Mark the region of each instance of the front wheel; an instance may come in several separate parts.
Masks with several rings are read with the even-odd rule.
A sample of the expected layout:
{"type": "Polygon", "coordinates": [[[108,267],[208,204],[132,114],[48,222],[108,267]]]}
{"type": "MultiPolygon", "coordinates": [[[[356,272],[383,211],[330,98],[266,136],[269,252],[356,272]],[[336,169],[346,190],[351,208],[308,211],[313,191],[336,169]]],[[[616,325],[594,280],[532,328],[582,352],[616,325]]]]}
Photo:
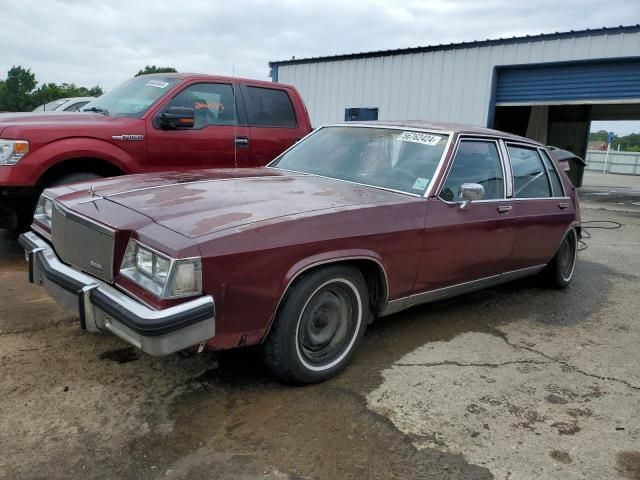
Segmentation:
{"type": "Polygon", "coordinates": [[[577,255],[578,239],[576,230],[572,228],[565,236],[560,245],[556,254],[543,271],[543,277],[547,285],[554,288],[558,288],[562,289],[567,287],[572,279],[575,267],[577,255]]]}
{"type": "Polygon", "coordinates": [[[310,272],[297,279],[286,294],[274,320],[274,324],[263,347],[263,355],[267,366],[278,378],[288,383],[303,384],[319,382],[332,377],[346,367],[363,337],[368,322],[369,301],[366,283],[361,273],[356,269],[346,266],[330,266],[310,272]]]}

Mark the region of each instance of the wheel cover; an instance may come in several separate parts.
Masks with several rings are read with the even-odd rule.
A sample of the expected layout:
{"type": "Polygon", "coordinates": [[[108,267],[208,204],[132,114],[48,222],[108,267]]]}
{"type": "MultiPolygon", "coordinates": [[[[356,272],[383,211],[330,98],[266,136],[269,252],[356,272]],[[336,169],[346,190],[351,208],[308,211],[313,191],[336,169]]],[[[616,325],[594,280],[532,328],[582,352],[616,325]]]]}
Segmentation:
{"type": "Polygon", "coordinates": [[[574,233],[570,232],[563,241],[559,254],[561,275],[565,281],[569,281],[571,279],[575,265],[577,251],[574,233]]]}
{"type": "Polygon", "coordinates": [[[296,335],[296,348],[300,359],[307,368],[316,371],[328,369],[336,365],[347,355],[356,339],[360,326],[362,314],[362,309],[360,295],[356,287],[350,281],[343,279],[329,281],[319,287],[308,299],[299,318],[296,335]]]}

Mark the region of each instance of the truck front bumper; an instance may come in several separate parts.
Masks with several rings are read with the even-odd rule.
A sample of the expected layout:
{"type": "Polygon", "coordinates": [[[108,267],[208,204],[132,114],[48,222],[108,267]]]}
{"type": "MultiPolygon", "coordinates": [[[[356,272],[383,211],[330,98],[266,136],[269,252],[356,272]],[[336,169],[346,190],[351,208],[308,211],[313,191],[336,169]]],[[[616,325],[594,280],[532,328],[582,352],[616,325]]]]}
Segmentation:
{"type": "Polygon", "coordinates": [[[212,338],[215,334],[215,310],[214,301],[211,296],[200,297],[182,304],[161,310],[155,310],[136,300],[110,285],[70,267],[60,261],[49,243],[33,232],[21,234],[19,240],[24,249],[29,265],[29,282],[43,286],[50,296],[72,313],[77,314],[82,328],[91,331],[109,331],[150,355],[159,356],[168,354],[194,346],[212,338]]]}

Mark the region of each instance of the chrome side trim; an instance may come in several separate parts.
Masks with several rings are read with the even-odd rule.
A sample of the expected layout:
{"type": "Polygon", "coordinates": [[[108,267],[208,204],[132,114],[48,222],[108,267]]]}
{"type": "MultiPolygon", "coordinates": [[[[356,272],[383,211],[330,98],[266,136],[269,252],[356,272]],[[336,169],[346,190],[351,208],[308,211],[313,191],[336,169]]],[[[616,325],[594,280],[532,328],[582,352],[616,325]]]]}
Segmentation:
{"type": "Polygon", "coordinates": [[[519,201],[540,200],[570,200],[570,197],[563,197],[528,197],[514,198],[513,200],[519,201]]]}
{"type": "Polygon", "coordinates": [[[433,302],[476,291],[520,278],[536,274],[542,270],[547,265],[539,265],[487,277],[463,283],[428,291],[389,301],[381,316],[389,315],[411,307],[416,305],[433,302]]]}

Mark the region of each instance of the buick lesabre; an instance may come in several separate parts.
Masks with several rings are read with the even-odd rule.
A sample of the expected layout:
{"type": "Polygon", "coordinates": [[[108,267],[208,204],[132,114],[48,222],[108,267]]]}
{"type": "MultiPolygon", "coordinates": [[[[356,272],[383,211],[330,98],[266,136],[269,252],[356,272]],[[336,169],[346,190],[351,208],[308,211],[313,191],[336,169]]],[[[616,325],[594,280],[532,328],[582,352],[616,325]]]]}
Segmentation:
{"type": "Polygon", "coordinates": [[[458,295],[525,276],[538,275],[550,286],[565,288],[573,277],[580,226],[576,189],[548,149],[535,141],[496,131],[458,125],[422,122],[341,124],[321,127],[262,168],[141,174],[69,185],[45,190],[38,204],[32,230],[20,237],[29,262],[29,279],[78,316],[81,329],[110,332],[151,355],[164,355],[183,350],[217,350],[260,344],[267,364],[278,378],[295,383],[312,383],[330,378],[349,364],[371,320],[420,304],[458,295]]]}

